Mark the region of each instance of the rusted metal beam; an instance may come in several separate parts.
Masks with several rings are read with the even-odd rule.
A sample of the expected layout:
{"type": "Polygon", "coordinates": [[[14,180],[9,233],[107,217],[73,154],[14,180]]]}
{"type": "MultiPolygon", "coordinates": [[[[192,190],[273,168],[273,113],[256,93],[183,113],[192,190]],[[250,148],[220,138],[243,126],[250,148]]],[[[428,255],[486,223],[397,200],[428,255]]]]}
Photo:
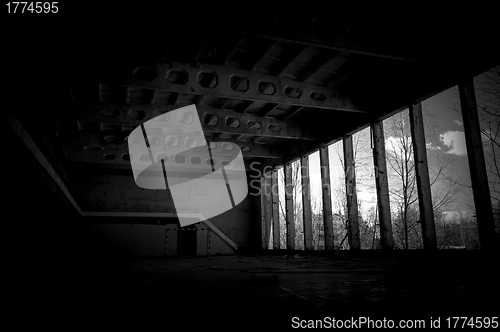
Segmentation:
{"type": "Polygon", "coordinates": [[[388,181],[386,159],[384,133],[382,120],[371,123],[372,138],[373,142],[373,154],[376,188],[381,240],[381,250],[390,250],[394,249],[394,244],[391,219],[388,181]]]}
{"type": "Polygon", "coordinates": [[[352,250],[357,250],[361,249],[360,241],[357,198],[356,185],[355,165],[352,135],[347,135],[343,137],[344,164],[345,168],[345,178],[348,219],[348,238],[351,251],[352,250]]]}
{"type": "MultiPolygon", "coordinates": [[[[262,117],[246,113],[238,113],[228,110],[222,110],[200,105],[196,106],[204,133],[214,133],[241,134],[259,136],[309,140],[315,140],[315,135],[308,130],[295,124],[277,119],[262,117]]],[[[165,113],[186,106],[184,105],[156,105],[152,104],[134,105],[107,103],[86,105],[80,104],[73,106],[72,113],[77,121],[81,121],[105,123],[114,123],[124,125],[138,126],[150,119],[165,113]]],[[[176,123],[176,119],[169,119],[166,125],[175,127],[176,123]]]]}
{"type": "Polygon", "coordinates": [[[415,167],[420,215],[420,219],[422,230],[424,249],[429,250],[437,250],[437,243],[435,227],[432,200],[429,175],[427,157],[424,128],[423,124],[422,109],[421,103],[409,105],[410,126],[414,156],[415,167]]]}
{"type": "Polygon", "coordinates": [[[311,203],[310,188],[309,165],[309,160],[307,155],[301,157],[301,173],[302,183],[301,181],[302,189],[302,199],[303,219],[304,241],[304,250],[313,250],[314,248],[313,244],[312,221],[312,212],[311,203]]]}
{"type": "Polygon", "coordinates": [[[104,84],[109,84],[183,93],[203,95],[210,95],[219,97],[278,103],[284,103],[292,105],[305,106],[352,112],[368,113],[358,107],[351,97],[339,91],[312,84],[300,82],[288,79],[236,68],[205,64],[198,67],[191,64],[175,63],[170,62],[166,64],[160,63],[147,69],[156,73],[155,78],[150,77],[146,79],[139,75],[140,71],[127,71],[113,77],[101,77],[100,82],[104,84]],[[248,91],[237,91],[231,87],[231,81],[233,77],[238,78],[245,78],[248,82],[248,91]],[[274,93],[265,94],[260,85],[269,83],[274,84],[274,93]]]}
{"type": "Polygon", "coordinates": [[[295,221],[294,208],[293,193],[292,164],[288,162],[285,166],[285,173],[284,171],[285,179],[285,200],[286,214],[287,236],[287,249],[295,250],[295,221]]]}
{"type": "Polygon", "coordinates": [[[278,187],[279,189],[278,169],[274,168],[272,171],[271,187],[272,197],[273,224],[273,249],[280,249],[280,229],[279,206],[279,192],[278,187]]]}
{"type": "Polygon", "coordinates": [[[331,196],[330,174],[328,146],[324,145],[319,149],[320,159],[321,178],[322,190],[323,212],[325,246],[325,250],[334,250],[333,223],[332,205],[331,196]]]}
{"type": "Polygon", "coordinates": [[[460,101],[462,113],[467,150],[475,208],[479,238],[482,250],[486,250],[491,251],[498,248],[498,244],[495,240],[495,230],[493,213],[485,162],[478,114],[473,79],[469,78],[459,83],[459,87],[460,101]]]}

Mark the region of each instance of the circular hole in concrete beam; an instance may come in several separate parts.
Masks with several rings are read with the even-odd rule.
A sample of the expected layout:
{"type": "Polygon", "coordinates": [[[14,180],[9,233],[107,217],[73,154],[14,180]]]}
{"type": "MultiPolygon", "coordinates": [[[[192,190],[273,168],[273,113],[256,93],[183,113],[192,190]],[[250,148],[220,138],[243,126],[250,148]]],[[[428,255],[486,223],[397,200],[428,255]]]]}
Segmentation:
{"type": "Polygon", "coordinates": [[[112,135],[108,135],[103,138],[103,140],[104,142],[109,143],[115,143],[119,140],[118,139],[116,136],[112,135]]]}
{"type": "Polygon", "coordinates": [[[148,136],[147,138],[150,146],[155,146],[159,144],[159,138],[156,136],[148,136]]]}
{"type": "Polygon", "coordinates": [[[260,129],[261,126],[260,125],[257,121],[251,120],[250,119],[247,123],[248,127],[253,130],[257,130],[260,129]]]}
{"type": "Polygon", "coordinates": [[[192,158],[191,156],[191,160],[190,158],[192,164],[200,164],[201,162],[201,158],[199,157],[193,156],[192,158]]]}
{"type": "Polygon", "coordinates": [[[119,116],[120,112],[119,110],[115,109],[103,109],[101,112],[102,115],[106,117],[115,117],[119,116]]]}
{"type": "Polygon", "coordinates": [[[178,154],[174,157],[175,162],[181,164],[185,162],[186,158],[184,155],[178,154]]]}
{"type": "Polygon", "coordinates": [[[240,125],[240,121],[238,119],[231,117],[227,117],[226,120],[226,125],[230,127],[231,128],[238,128],[240,125]]]}
{"type": "Polygon", "coordinates": [[[146,113],[142,110],[129,110],[127,114],[131,119],[136,120],[141,120],[145,118],[146,117],[146,113]]]}
{"type": "Polygon", "coordinates": [[[278,132],[282,129],[278,126],[273,124],[271,124],[267,127],[272,131],[274,132],[278,132]]]}
{"type": "Polygon", "coordinates": [[[223,143],[223,149],[226,151],[233,151],[234,149],[234,147],[232,143],[223,143]]]}
{"type": "Polygon", "coordinates": [[[157,153],[155,157],[156,162],[160,161],[161,160],[162,160],[166,161],[167,159],[167,155],[165,153],[159,152],[161,153],[157,153]]]}
{"type": "Polygon", "coordinates": [[[211,150],[213,150],[217,148],[217,144],[214,142],[208,142],[208,148],[211,150]]]}
{"type": "Polygon", "coordinates": [[[191,124],[194,120],[194,116],[192,112],[188,110],[182,110],[184,111],[179,111],[177,114],[177,119],[180,123],[185,124],[191,124]]]}
{"type": "Polygon", "coordinates": [[[192,137],[186,137],[185,142],[186,147],[193,148],[194,148],[198,146],[198,143],[196,139],[192,137]]]}
{"type": "Polygon", "coordinates": [[[209,113],[205,113],[203,116],[203,122],[208,126],[216,126],[218,123],[218,118],[215,114],[209,113]]]}
{"type": "Polygon", "coordinates": [[[179,143],[179,141],[178,137],[174,136],[168,136],[165,140],[165,144],[169,147],[177,147],[179,143]]]}

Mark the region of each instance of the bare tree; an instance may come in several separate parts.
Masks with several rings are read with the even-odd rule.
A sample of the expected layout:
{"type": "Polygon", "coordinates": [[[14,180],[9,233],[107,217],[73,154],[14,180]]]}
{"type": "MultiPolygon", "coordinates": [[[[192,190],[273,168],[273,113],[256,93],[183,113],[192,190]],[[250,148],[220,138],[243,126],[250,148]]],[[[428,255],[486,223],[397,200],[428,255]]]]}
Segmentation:
{"type": "MultiPolygon", "coordinates": [[[[474,81],[478,114],[482,136],[484,153],[490,192],[492,203],[496,233],[500,235],[500,66],[497,66],[476,77],[474,81]]],[[[470,193],[464,197],[463,204],[467,206],[471,211],[475,210],[470,179],[468,176],[460,179],[449,179],[470,193]]],[[[457,101],[451,108],[461,115],[461,108],[457,101]]],[[[470,173],[468,166],[464,168],[467,175],[470,173]]],[[[456,94],[458,98],[458,89],[456,89],[456,94]]]]}
{"type": "Polygon", "coordinates": [[[288,190],[292,190],[293,202],[295,237],[295,243],[296,249],[304,249],[303,225],[302,206],[302,187],[300,163],[299,161],[292,162],[292,175],[291,188],[287,189],[284,176],[283,168],[280,169],[280,189],[282,189],[282,195],[280,195],[279,205],[280,213],[280,242],[286,244],[286,237],[287,233],[286,222],[286,207],[284,194],[286,189],[288,190]]]}
{"type": "MultiPolygon", "coordinates": [[[[388,140],[387,145],[388,149],[387,154],[388,172],[393,184],[390,188],[391,201],[394,208],[393,219],[394,226],[393,230],[396,244],[403,249],[422,248],[422,239],[419,214],[418,197],[412,141],[411,136],[409,114],[407,109],[388,119],[389,126],[386,127],[388,140]]],[[[431,183],[433,207],[435,216],[439,215],[453,200],[457,189],[452,179],[450,158],[441,153],[430,150],[428,154],[429,174],[431,183]]],[[[434,115],[424,106],[424,123],[427,137],[435,136],[436,130],[433,119],[434,115]]]]}
{"type": "MultiPolygon", "coordinates": [[[[366,191],[375,191],[375,185],[373,167],[373,161],[371,145],[370,132],[368,128],[357,132],[352,135],[354,165],[349,165],[355,167],[356,179],[356,188],[357,192],[366,191]]],[[[339,217],[340,222],[343,227],[339,231],[337,238],[341,241],[345,236],[349,230],[347,226],[347,201],[345,184],[345,176],[351,176],[353,173],[348,170],[346,172],[342,172],[342,176],[340,180],[340,186],[332,191],[333,209],[339,217]]],[[[374,243],[374,239],[377,235],[376,220],[373,215],[373,211],[363,216],[363,210],[364,202],[358,197],[357,201],[358,209],[358,220],[360,240],[362,249],[369,249],[373,247],[374,243]]],[[[341,144],[337,144],[334,148],[340,164],[345,171],[343,148],[341,144]]],[[[373,210],[377,204],[374,204],[373,210]]]]}
{"type": "Polygon", "coordinates": [[[487,71],[478,77],[475,82],[477,104],[481,126],[481,132],[483,136],[483,140],[490,190],[493,206],[497,206],[500,202],[500,65],[487,71]]]}

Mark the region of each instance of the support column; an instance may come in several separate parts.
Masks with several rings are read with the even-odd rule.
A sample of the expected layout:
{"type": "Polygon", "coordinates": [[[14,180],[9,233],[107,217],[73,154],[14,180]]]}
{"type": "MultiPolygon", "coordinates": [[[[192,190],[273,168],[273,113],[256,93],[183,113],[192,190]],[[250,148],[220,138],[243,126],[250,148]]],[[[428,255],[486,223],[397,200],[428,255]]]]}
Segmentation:
{"type": "Polygon", "coordinates": [[[278,169],[274,168],[272,171],[271,187],[272,197],[273,233],[273,249],[280,249],[280,226],[279,221],[280,223],[279,216],[279,188],[278,169]]]}
{"type": "Polygon", "coordinates": [[[269,249],[271,227],[273,218],[273,210],[271,186],[271,172],[267,172],[269,173],[264,173],[261,177],[261,197],[262,225],[262,249],[269,249]]]}
{"type": "Polygon", "coordinates": [[[482,250],[493,250],[495,247],[495,231],[491,200],[485,162],[480,129],[480,125],[477,108],[473,79],[469,78],[459,84],[460,101],[464,126],[468,160],[469,164],[474,201],[478,232],[480,242],[482,250]]]}
{"type": "Polygon", "coordinates": [[[424,128],[423,123],[422,110],[421,103],[409,105],[410,126],[412,139],[417,185],[418,197],[424,249],[431,250],[437,250],[437,244],[434,219],[432,200],[429,175],[427,157],[424,128]]]}
{"type": "Polygon", "coordinates": [[[311,202],[310,189],[309,166],[309,160],[307,155],[301,157],[301,169],[302,199],[303,219],[304,241],[304,250],[314,250],[313,240],[312,223],[312,213],[311,202]]]}
{"type": "Polygon", "coordinates": [[[358,211],[356,185],[355,166],[353,146],[352,135],[347,135],[343,137],[344,164],[345,168],[345,177],[346,193],[348,217],[348,238],[351,251],[352,250],[359,250],[361,246],[360,243],[358,211]]]}
{"type": "Polygon", "coordinates": [[[392,250],[394,246],[391,217],[388,182],[386,160],[385,145],[384,130],[382,121],[375,121],[371,125],[373,144],[373,155],[376,187],[378,211],[379,211],[379,218],[381,242],[381,250],[392,250]]]}
{"type": "Polygon", "coordinates": [[[325,250],[334,250],[333,223],[331,195],[330,175],[329,162],[328,146],[324,146],[319,149],[320,155],[321,180],[322,184],[323,215],[324,229],[325,246],[325,250]]]}
{"type": "Polygon", "coordinates": [[[287,249],[295,250],[295,228],[293,204],[294,204],[293,199],[293,194],[292,171],[292,164],[288,162],[285,166],[285,173],[284,171],[285,179],[285,202],[286,214],[287,236],[287,249]]]}

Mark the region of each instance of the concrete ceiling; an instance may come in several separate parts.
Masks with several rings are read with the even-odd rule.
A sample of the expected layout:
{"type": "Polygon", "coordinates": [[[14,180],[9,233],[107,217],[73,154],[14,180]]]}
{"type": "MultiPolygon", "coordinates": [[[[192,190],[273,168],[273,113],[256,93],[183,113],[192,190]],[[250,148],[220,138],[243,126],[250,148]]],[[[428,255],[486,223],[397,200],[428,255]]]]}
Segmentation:
{"type": "Polygon", "coordinates": [[[44,111],[31,110],[29,117],[40,120],[38,131],[50,131],[69,165],[87,164],[114,169],[131,169],[126,138],[133,129],[151,118],[190,104],[196,104],[207,140],[228,142],[240,145],[245,159],[278,164],[312,151],[322,143],[334,141],[377,118],[383,117],[456,84],[461,77],[476,75],[499,63],[500,54],[493,41],[498,32],[492,23],[468,24],[466,10],[459,15],[399,16],[388,13],[374,16],[342,15],[317,8],[296,8],[271,6],[266,10],[252,8],[230,13],[207,7],[187,14],[175,8],[168,11],[167,19],[157,20],[152,11],[143,8],[136,16],[151,15],[150,25],[145,26],[142,19],[134,26],[129,16],[123,26],[117,12],[112,20],[107,12],[92,25],[67,21],[61,26],[51,26],[39,33],[8,33],[3,35],[11,45],[11,57],[6,63],[22,64],[22,75],[13,70],[12,85],[16,86],[17,102],[35,104],[31,95],[43,100],[44,111]]]}

